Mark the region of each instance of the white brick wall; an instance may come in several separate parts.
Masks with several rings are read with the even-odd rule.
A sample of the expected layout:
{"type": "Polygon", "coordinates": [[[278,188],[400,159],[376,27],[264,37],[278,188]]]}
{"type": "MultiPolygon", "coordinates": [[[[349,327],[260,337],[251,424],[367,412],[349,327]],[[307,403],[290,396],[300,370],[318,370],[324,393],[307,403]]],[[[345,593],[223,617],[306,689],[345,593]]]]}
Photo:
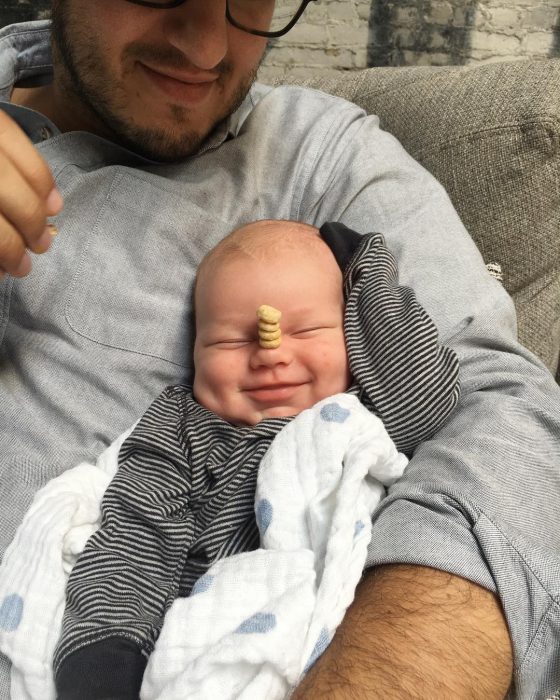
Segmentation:
{"type": "Polygon", "coordinates": [[[412,0],[320,0],[311,4],[299,24],[286,36],[274,42],[266,56],[260,74],[261,79],[291,75],[307,75],[311,72],[327,72],[358,69],[371,65],[449,65],[459,63],[484,62],[560,55],[560,0],[412,0]]]}
{"type": "Polygon", "coordinates": [[[350,70],[367,66],[367,52],[369,31],[368,26],[370,11],[370,3],[366,0],[321,0],[310,3],[303,17],[293,30],[283,37],[273,42],[261,67],[260,77],[281,77],[286,74],[295,75],[307,75],[309,71],[350,70]]]}

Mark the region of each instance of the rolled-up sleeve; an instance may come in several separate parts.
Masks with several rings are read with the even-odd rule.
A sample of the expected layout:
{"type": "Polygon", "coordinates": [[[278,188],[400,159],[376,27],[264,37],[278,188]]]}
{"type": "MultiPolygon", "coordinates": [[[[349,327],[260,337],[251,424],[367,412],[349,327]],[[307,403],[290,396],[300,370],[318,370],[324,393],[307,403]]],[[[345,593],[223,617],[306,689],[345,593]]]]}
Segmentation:
{"type": "Polygon", "coordinates": [[[412,458],[404,478],[393,487],[376,515],[368,565],[401,562],[427,565],[468,578],[498,594],[507,619],[514,648],[517,697],[524,698],[545,698],[559,686],[560,592],[560,566],[558,554],[558,536],[560,480],[560,454],[558,400],[548,388],[547,371],[502,348],[491,351],[466,340],[477,328],[474,319],[452,345],[460,355],[462,395],[459,406],[443,429],[432,439],[423,443],[412,458]]]}

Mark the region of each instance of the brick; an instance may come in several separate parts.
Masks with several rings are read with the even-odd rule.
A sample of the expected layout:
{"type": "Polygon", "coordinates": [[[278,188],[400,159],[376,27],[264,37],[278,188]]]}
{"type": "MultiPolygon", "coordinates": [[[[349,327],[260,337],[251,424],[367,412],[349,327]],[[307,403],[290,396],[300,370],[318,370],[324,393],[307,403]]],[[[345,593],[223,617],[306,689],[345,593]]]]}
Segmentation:
{"type": "Polygon", "coordinates": [[[494,54],[509,55],[507,54],[515,55],[520,48],[521,42],[517,37],[500,34],[477,31],[475,30],[470,33],[470,45],[473,50],[481,50],[490,52],[494,54]]]}
{"type": "Polygon", "coordinates": [[[528,29],[539,29],[552,28],[556,23],[559,11],[559,7],[548,7],[543,6],[539,7],[528,9],[524,17],[523,22],[524,26],[528,29]]]}
{"type": "Polygon", "coordinates": [[[356,4],[351,2],[345,2],[343,3],[332,3],[328,6],[327,15],[329,23],[334,22],[346,22],[359,23],[360,18],[356,4]]]}
{"type": "Polygon", "coordinates": [[[303,23],[298,23],[283,39],[283,44],[288,46],[297,45],[326,45],[328,40],[328,34],[326,25],[318,25],[303,23]]]}
{"type": "Polygon", "coordinates": [[[395,11],[392,18],[392,22],[396,25],[408,25],[416,23],[418,20],[418,10],[414,7],[398,7],[395,11]]]}
{"type": "Polygon", "coordinates": [[[356,28],[343,24],[339,25],[328,27],[329,43],[334,46],[362,46],[368,43],[368,32],[367,27],[356,28]]]}
{"type": "Polygon", "coordinates": [[[501,31],[508,29],[515,29],[520,27],[524,13],[518,9],[509,7],[503,7],[501,8],[495,8],[489,11],[488,13],[486,22],[487,26],[493,28],[494,30],[501,31]]]}
{"type": "Polygon", "coordinates": [[[554,38],[549,32],[535,32],[529,34],[526,36],[525,47],[527,54],[537,57],[538,56],[548,56],[554,44],[554,38]]]}
{"type": "Polygon", "coordinates": [[[328,8],[325,3],[315,2],[311,2],[307,7],[305,11],[302,19],[307,22],[314,23],[318,23],[322,22],[326,23],[328,20],[328,8]]]}
{"type": "Polygon", "coordinates": [[[431,11],[428,16],[428,21],[434,24],[446,25],[452,22],[455,14],[453,6],[449,3],[440,3],[436,4],[434,3],[431,11]]]}

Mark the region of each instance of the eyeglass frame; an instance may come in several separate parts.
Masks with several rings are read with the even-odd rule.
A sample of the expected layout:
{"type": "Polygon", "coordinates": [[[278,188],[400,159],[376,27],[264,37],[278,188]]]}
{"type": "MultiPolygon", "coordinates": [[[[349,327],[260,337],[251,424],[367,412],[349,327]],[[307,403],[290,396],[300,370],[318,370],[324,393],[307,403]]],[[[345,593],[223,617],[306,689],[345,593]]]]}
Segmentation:
{"type": "MultiPolygon", "coordinates": [[[[309,4],[318,0],[301,0],[301,3],[296,13],[290,22],[283,29],[275,31],[266,31],[248,28],[235,20],[231,15],[229,9],[229,0],[226,0],[226,18],[228,22],[238,29],[253,35],[269,38],[276,38],[284,35],[292,29],[299,20],[309,4]]],[[[126,1],[139,6],[157,9],[172,9],[183,4],[188,0],[170,0],[165,4],[149,1],[151,0],[126,0],[126,1]]]]}

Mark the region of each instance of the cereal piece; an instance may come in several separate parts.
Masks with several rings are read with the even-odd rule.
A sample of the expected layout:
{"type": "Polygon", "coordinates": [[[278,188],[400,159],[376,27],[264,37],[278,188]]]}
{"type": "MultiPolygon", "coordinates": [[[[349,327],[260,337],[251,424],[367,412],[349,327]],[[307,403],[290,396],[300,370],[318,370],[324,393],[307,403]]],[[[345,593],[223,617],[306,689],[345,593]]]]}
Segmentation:
{"type": "Polygon", "coordinates": [[[277,322],[273,323],[268,323],[261,320],[259,320],[258,323],[258,327],[264,331],[272,332],[273,331],[277,329],[278,329],[279,325],[277,322]]]}
{"type": "Polygon", "coordinates": [[[273,341],[279,339],[281,336],[281,331],[278,327],[277,329],[272,331],[265,331],[259,326],[258,333],[259,335],[259,339],[266,341],[273,341]]]}
{"type": "Polygon", "coordinates": [[[277,323],[281,320],[281,312],[273,307],[266,305],[261,305],[257,311],[257,315],[260,321],[262,321],[268,324],[277,323]]]}
{"type": "Polygon", "coordinates": [[[277,338],[279,339],[269,341],[265,340],[259,339],[259,343],[260,347],[267,349],[275,349],[279,347],[281,343],[281,337],[277,338]]]}
{"type": "Polygon", "coordinates": [[[279,347],[281,340],[281,332],[279,324],[282,313],[275,308],[267,305],[262,305],[257,309],[258,325],[259,345],[264,348],[273,349],[279,347]]]}

